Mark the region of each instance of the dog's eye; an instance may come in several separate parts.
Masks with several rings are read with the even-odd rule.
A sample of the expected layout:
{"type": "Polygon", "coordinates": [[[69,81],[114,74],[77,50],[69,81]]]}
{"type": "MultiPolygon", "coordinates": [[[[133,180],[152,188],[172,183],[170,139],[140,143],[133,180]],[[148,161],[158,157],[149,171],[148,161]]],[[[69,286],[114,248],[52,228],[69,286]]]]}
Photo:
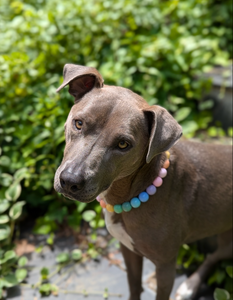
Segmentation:
{"type": "Polygon", "coordinates": [[[118,148],[123,149],[125,149],[129,147],[129,143],[123,140],[118,143],[118,148]]]}
{"type": "Polygon", "coordinates": [[[81,130],[83,123],[81,120],[75,120],[75,127],[79,130],[81,130]]]}

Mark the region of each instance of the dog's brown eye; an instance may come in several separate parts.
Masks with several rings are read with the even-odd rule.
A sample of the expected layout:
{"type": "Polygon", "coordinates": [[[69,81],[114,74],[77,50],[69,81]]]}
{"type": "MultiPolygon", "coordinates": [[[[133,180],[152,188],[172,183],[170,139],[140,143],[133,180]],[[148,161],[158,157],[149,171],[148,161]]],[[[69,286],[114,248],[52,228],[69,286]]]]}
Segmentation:
{"type": "Polygon", "coordinates": [[[81,130],[83,123],[83,122],[79,120],[75,120],[75,125],[78,130],[81,130]]]}
{"type": "Polygon", "coordinates": [[[118,143],[118,147],[121,149],[126,149],[129,145],[129,143],[123,140],[118,143]]]}

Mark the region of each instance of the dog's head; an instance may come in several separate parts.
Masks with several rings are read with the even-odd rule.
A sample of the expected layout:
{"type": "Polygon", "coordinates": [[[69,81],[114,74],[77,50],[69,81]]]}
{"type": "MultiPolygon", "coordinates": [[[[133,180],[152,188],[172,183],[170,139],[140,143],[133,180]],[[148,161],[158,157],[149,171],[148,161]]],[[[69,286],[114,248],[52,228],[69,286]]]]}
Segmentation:
{"type": "Polygon", "coordinates": [[[149,106],[143,98],[127,89],[120,87],[104,85],[102,77],[96,69],[67,63],[64,68],[64,81],[57,91],[68,85],[70,94],[76,99],[65,124],[66,144],[63,161],[55,173],[54,189],[69,198],[83,202],[89,202],[94,200],[96,196],[108,188],[113,181],[131,175],[144,164],[149,163],[155,156],[171,147],[182,135],[181,127],[164,108],[157,106],[149,106]]]}

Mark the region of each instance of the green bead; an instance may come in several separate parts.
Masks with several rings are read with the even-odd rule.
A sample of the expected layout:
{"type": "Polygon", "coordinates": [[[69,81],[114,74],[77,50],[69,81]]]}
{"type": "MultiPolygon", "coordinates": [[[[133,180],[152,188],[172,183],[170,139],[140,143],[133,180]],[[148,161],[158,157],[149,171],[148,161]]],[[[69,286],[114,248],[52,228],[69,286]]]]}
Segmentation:
{"type": "Polygon", "coordinates": [[[129,203],[131,202],[125,202],[122,204],[122,208],[125,212],[129,212],[132,208],[131,204],[129,203]]]}
{"type": "Polygon", "coordinates": [[[117,213],[122,213],[123,209],[122,211],[122,205],[120,204],[116,204],[118,205],[114,205],[114,211],[117,213]]]}

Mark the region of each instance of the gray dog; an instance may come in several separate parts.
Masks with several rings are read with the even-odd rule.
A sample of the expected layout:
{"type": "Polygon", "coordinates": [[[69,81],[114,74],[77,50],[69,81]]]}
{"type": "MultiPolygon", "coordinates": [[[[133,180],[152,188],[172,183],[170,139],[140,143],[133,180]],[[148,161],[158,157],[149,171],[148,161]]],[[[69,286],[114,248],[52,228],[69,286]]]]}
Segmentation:
{"type": "Polygon", "coordinates": [[[142,256],[148,257],[156,266],[157,300],[168,300],[174,282],[176,259],[180,245],[218,234],[218,249],[208,257],[195,273],[181,285],[176,294],[176,299],[193,299],[201,284],[211,272],[212,268],[219,260],[232,258],[232,148],[228,146],[201,144],[182,140],[177,143],[182,134],[182,128],[166,110],[159,106],[149,106],[143,98],[129,90],[121,87],[104,85],[100,73],[94,68],[68,64],[64,68],[64,81],[57,91],[69,84],[69,93],[75,97],[75,103],[70,112],[65,125],[66,146],[63,160],[55,175],[55,187],[56,191],[71,199],[87,203],[93,201],[98,196],[101,206],[106,208],[105,220],[109,232],[121,242],[121,248],[126,263],[130,294],[130,300],[139,300],[142,289],[141,275],[142,271],[142,256]]]}

